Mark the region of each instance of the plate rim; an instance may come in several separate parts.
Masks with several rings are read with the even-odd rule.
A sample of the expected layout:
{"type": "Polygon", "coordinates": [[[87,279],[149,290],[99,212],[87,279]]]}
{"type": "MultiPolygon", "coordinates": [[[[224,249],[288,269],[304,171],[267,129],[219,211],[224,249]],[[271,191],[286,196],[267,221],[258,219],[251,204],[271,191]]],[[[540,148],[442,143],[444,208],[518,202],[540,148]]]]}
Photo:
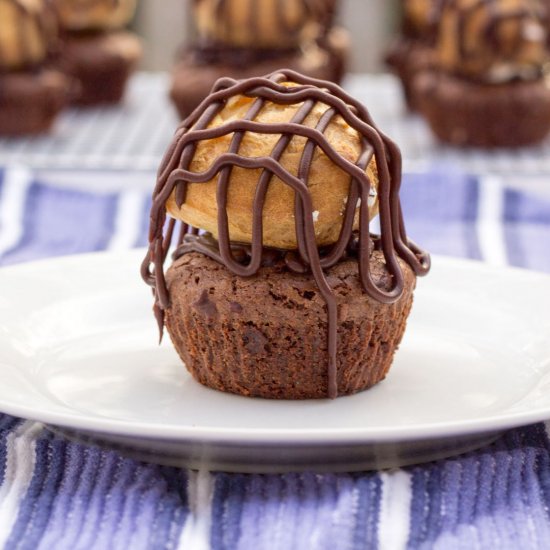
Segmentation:
{"type": "MultiPolygon", "coordinates": [[[[439,422],[409,427],[398,426],[386,427],[297,429],[289,431],[282,429],[239,428],[235,427],[225,428],[167,425],[156,423],[138,423],[125,420],[88,416],[69,409],[65,412],[50,410],[46,408],[25,406],[0,397],[0,412],[21,418],[52,425],[102,434],[137,437],[145,439],[196,442],[211,444],[291,444],[295,446],[325,445],[330,443],[345,444],[358,444],[400,442],[478,434],[515,428],[534,423],[550,420],[550,405],[516,413],[493,415],[479,419],[439,422]]],[[[74,264],[80,266],[85,262],[131,261],[145,255],[146,249],[136,248],[120,252],[102,251],[48,258],[0,267],[0,280],[5,275],[15,275],[19,272],[32,271],[47,264],[74,264]]],[[[434,264],[456,265],[487,272],[505,272],[539,281],[550,286],[550,274],[516,267],[497,267],[482,261],[439,255],[433,255],[434,264]]],[[[251,398],[242,398],[252,402],[251,398]]]]}

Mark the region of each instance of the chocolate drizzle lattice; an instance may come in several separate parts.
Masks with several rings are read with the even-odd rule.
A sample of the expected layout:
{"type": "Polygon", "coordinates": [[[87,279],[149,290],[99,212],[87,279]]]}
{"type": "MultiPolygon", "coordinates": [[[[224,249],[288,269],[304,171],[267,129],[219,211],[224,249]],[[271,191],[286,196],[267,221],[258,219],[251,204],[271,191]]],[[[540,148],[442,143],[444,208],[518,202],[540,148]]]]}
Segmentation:
{"type": "Polygon", "coordinates": [[[334,84],[305,77],[292,71],[282,70],[266,77],[237,81],[225,78],[218,81],[209,97],[182,123],[160,167],[151,210],[150,247],[142,266],[142,277],[154,289],[155,301],[154,310],[162,332],[164,322],[164,311],[171,304],[164,274],[164,264],[172,244],[176,245],[175,257],[194,251],[207,254],[238,276],[249,277],[257,273],[268,250],[263,246],[263,209],[271,179],[276,176],[295,192],[295,226],[298,248],[284,253],[287,268],[302,273],[311,273],[326,303],[328,316],[328,393],[331,398],[337,396],[337,333],[338,321],[336,297],[325,276],[325,270],[348,256],[351,248],[358,261],[358,274],[365,292],[372,298],[384,303],[396,302],[403,293],[403,275],[397,257],[405,261],[419,276],[428,272],[430,265],[429,255],[407,239],[399,198],[401,175],[401,156],[398,147],[376,128],[366,108],[334,84]],[[325,251],[318,250],[314,229],[312,201],[308,187],[308,177],[317,146],[350,177],[349,193],[338,241],[325,251]],[[256,190],[252,212],[252,238],[248,264],[235,257],[229,236],[227,206],[229,181],[233,167],[261,170],[256,190]],[[188,183],[207,183],[217,176],[218,247],[199,235],[197,230],[172,219],[166,224],[166,202],[174,191],[179,208],[185,202],[188,183]],[[379,175],[378,191],[381,233],[378,239],[392,283],[389,289],[378,288],[372,278],[369,262],[373,246],[370,233],[369,200],[371,185],[366,169],[374,157],[379,175]],[[355,164],[346,160],[331,145],[323,133],[337,114],[360,135],[362,147],[355,164]],[[198,142],[232,135],[229,150],[214,160],[208,170],[199,173],[189,170],[198,142]],[[246,132],[281,135],[269,156],[253,158],[239,155],[239,149],[246,132]],[[218,127],[208,127],[229,99],[241,95],[255,99],[243,119],[230,121],[218,127]],[[291,122],[271,124],[254,121],[267,102],[299,106],[291,122]],[[297,175],[287,171],[279,161],[294,136],[306,137],[297,175]],[[327,108],[314,129],[302,124],[318,102],[327,108]],[[355,234],[353,227],[357,208],[359,212],[359,231],[355,234]],[[282,85],[291,81],[295,86],[282,85]],[[176,223],[182,226],[176,232],[176,223]]]}

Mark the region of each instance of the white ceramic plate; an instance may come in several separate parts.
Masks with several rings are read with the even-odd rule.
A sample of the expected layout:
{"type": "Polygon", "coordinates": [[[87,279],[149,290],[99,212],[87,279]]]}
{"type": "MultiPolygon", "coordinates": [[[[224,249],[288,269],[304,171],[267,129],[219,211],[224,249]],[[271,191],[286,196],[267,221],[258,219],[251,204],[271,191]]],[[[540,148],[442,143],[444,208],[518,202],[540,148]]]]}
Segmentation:
{"type": "Polygon", "coordinates": [[[0,270],[0,411],[46,423],[68,436],[131,449],[142,457],[169,463],[247,471],[314,468],[350,470],[415,462],[466,450],[485,442],[503,429],[550,418],[550,276],[519,270],[495,269],[480,263],[437,257],[431,274],[419,283],[407,333],[388,378],[375,388],[355,396],[331,400],[292,402],[244,398],[212,391],[193,382],[167,340],[159,348],[150,293],[138,276],[143,250],[124,253],[103,253],[38,262],[0,270]]]}

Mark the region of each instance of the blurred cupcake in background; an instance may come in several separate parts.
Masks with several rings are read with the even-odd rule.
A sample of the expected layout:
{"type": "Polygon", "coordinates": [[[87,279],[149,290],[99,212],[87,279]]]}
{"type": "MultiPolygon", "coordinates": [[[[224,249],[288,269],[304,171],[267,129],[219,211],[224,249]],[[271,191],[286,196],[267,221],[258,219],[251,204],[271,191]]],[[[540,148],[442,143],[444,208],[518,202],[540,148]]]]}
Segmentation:
{"type": "Polygon", "coordinates": [[[550,49],[550,0],[539,0],[541,4],[541,8],[543,13],[543,17],[545,22],[545,26],[547,34],[547,44],[550,49]]]}
{"type": "Polygon", "coordinates": [[[49,3],[43,0],[0,0],[0,134],[11,136],[40,134],[49,130],[58,113],[68,101],[70,84],[70,80],[61,73],[47,65],[51,54],[58,44],[58,36],[55,15],[49,3]]]}
{"type": "Polygon", "coordinates": [[[527,145],[539,142],[550,132],[550,90],[545,73],[549,58],[545,20],[545,11],[538,0],[447,0],[442,3],[436,42],[436,65],[418,75],[414,80],[412,93],[416,103],[438,138],[454,145],[490,147],[527,145]]]}
{"type": "Polygon", "coordinates": [[[345,71],[349,49],[349,38],[346,30],[334,26],[334,19],[337,8],[337,0],[228,0],[193,0],[190,5],[197,32],[197,40],[188,47],[183,47],[173,72],[171,96],[182,118],[186,116],[207,96],[217,79],[224,76],[240,79],[268,73],[283,67],[292,69],[312,77],[339,82],[345,71]]]}
{"type": "Polygon", "coordinates": [[[387,64],[391,71],[395,73],[401,82],[407,107],[411,110],[417,110],[412,92],[412,83],[416,74],[433,66],[435,59],[435,53],[434,49],[437,27],[437,22],[440,15],[440,10],[444,0],[402,0],[402,15],[401,34],[393,43],[386,57],[387,64]]]}
{"type": "Polygon", "coordinates": [[[110,104],[119,102],[123,96],[128,79],[136,67],[142,55],[142,47],[138,36],[124,29],[133,17],[136,9],[136,0],[53,0],[62,32],[63,45],[59,60],[59,66],[66,73],[77,79],[80,84],[80,93],[74,102],[81,105],[110,104]]]}

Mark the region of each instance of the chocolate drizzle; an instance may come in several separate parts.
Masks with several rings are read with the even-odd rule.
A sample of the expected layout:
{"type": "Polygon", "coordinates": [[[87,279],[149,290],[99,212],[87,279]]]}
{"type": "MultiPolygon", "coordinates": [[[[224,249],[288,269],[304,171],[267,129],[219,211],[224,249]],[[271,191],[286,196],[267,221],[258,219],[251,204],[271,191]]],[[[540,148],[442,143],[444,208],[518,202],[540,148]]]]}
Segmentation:
{"type": "Polygon", "coordinates": [[[154,289],[154,311],[162,334],[165,310],[171,304],[164,273],[164,264],[172,244],[176,247],[175,257],[191,252],[206,254],[223,265],[234,274],[243,277],[254,276],[272,252],[263,246],[263,209],[271,179],[275,176],[295,191],[295,225],[298,249],[284,253],[286,267],[301,273],[311,273],[326,303],[328,318],[328,395],[333,398],[337,396],[337,333],[338,319],[336,298],[324,271],[348,256],[352,248],[357,259],[359,277],[366,294],[383,303],[394,303],[403,293],[403,275],[397,257],[408,263],[417,275],[426,275],[430,266],[430,256],[407,239],[399,197],[401,178],[401,156],[398,147],[376,128],[367,109],[334,84],[305,77],[292,71],[282,70],[267,76],[238,81],[226,78],[218,81],[209,96],[180,126],[159,170],[151,212],[148,252],[142,265],[142,277],[154,289]],[[312,202],[308,187],[308,179],[314,153],[317,146],[350,177],[349,193],[339,237],[336,243],[321,251],[317,247],[314,228],[312,202]],[[175,219],[167,221],[166,202],[174,191],[178,207],[185,203],[188,183],[207,183],[216,176],[217,181],[218,243],[197,236],[197,230],[181,222],[177,232],[175,219]],[[229,238],[227,206],[229,181],[233,167],[261,169],[252,210],[252,240],[244,258],[229,238]],[[379,177],[378,191],[381,232],[379,242],[392,283],[390,289],[377,287],[372,278],[369,263],[373,245],[370,233],[369,199],[371,184],[366,169],[374,157],[379,177]],[[355,163],[350,162],[336,152],[323,134],[336,115],[359,133],[362,149],[355,163]],[[216,158],[207,171],[191,172],[190,167],[198,142],[228,135],[232,136],[228,151],[216,158]],[[269,156],[253,158],[240,156],[239,149],[246,132],[281,135],[269,156]],[[208,127],[229,99],[239,95],[255,98],[243,119],[233,120],[215,128],[208,127]],[[300,105],[291,121],[273,124],[254,121],[268,101],[283,105],[300,105]],[[307,138],[297,175],[289,173],[279,162],[294,135],[307,138]],[[327,108],[314,129],[302,124],[318,102],[327,108]],[[359,212],[359,230],[354,234],[353,227],[357,208],[359,212]],[[284,82],[295,82],[297,86],[285,87],[284,82]]]}

